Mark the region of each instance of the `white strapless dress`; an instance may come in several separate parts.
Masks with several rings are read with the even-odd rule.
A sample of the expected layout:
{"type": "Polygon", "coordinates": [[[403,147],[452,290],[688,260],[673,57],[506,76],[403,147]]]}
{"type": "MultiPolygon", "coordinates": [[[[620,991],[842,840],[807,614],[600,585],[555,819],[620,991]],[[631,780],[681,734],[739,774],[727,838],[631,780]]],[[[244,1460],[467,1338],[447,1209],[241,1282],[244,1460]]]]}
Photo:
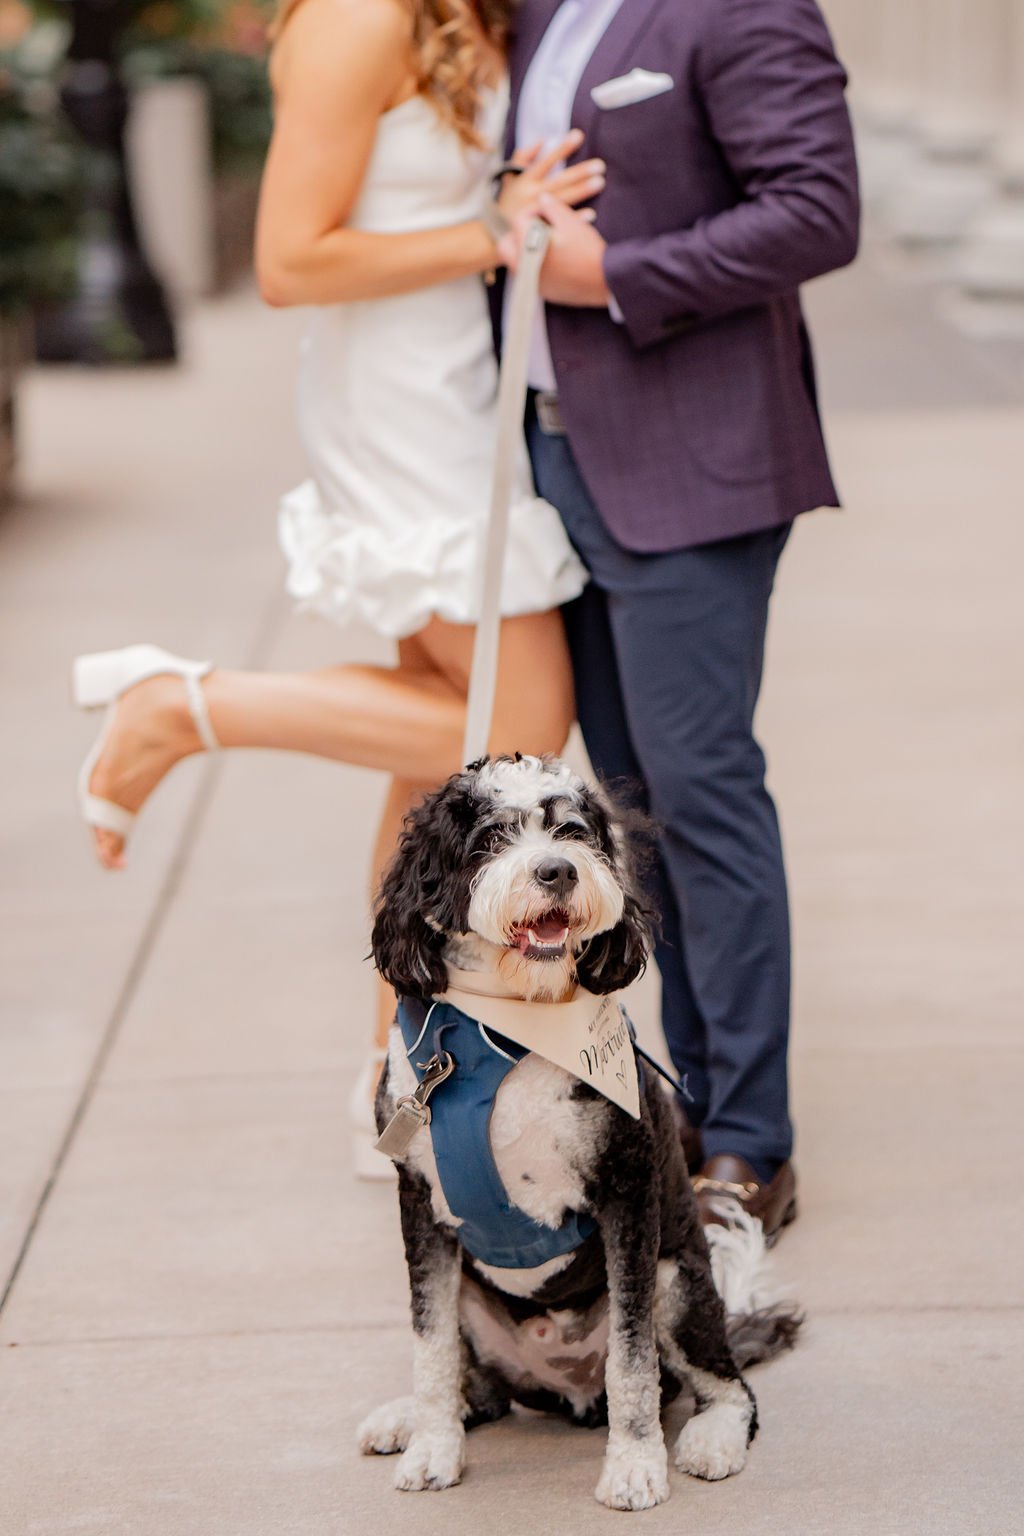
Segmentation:
{"type": "MultiPolygon", "coordinates": [[[[313,309],[302,347],[298,418],[312,476],[282,500],[279,534],[289,566],[287,586],[300,606],[341,623],[356,619],[391,637],[410,636],[435,616],[458,623],[475,622],[474,562],[488,513],[496,429],[497,373],[483,279],[468,277],[398,296],[313,309]]],[[[492,156],[468,151],[422,97],[415,97],[383,115],[351,227],[390,234],[458,224],[477,216],[492,156]]],[[[553,508],[535,494],[524,443],[506,557],[502,611],[507,616],[547,610],[577,596],[588,579],[553,508]]],[[[496,94],[488,108],[488,139],[497,144],[506,105],[496,94]]]]}

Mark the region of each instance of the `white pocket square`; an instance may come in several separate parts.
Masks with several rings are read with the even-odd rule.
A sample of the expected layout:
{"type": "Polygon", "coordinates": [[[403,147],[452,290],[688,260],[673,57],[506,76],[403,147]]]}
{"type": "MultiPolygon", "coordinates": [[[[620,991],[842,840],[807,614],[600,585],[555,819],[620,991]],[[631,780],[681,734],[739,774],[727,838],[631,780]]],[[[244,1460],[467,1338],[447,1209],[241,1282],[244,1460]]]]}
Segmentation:
{"type": "Polygon", "coordinates": [[[637,103],[672,90],[675,83],[671,76],[665,73],[653,72],[640,68],[635,68],[628,74],[608,80],[592,88],[590,94],[593,101],[599,108],[607,110],[637,103]]]}

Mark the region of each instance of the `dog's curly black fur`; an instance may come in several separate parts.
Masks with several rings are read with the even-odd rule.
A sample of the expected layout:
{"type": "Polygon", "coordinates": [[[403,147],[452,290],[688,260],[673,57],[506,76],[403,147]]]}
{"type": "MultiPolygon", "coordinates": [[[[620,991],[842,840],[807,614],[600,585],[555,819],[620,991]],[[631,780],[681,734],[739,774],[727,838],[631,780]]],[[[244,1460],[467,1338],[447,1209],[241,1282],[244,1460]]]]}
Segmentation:
{"type": "Polygon", "coordinates": [[[427,997],[446,990],[447,970],[443,957],[449,934],[465,932],[473,868],[466,860],[466,849],[476,826],[477,813],[471,775],[455,775],[441,790],[419,802],[406,816],[396,853],[385,874],[379,892],[371,942],[375,964],[382,978],[401,996],[427,997]]]}
{"type": "MultiPolygon", "coordinates": [[[[698,1410],[676,1442],[677,1466],[712,1479],[740,1470],[757,1424],[755,1403],[730,1346],[730,1330],[717,1292],[669,1101],[656,1078],[647,1074],[638,1121],[554,1067],[544,1081],[552,1104],[523,1099],[514,1068],[501,1090],[516,1095],[517,1124],[541,1128],[559,1100],[578,1129],[558,1151],[565,1161],[565,1199],[596,1219],[596,1231],[565,1263],[537,1271],[497,1271],[461,1251],[437,1184],[428,1143],[414,1144],[400,1170],[400,1196],[421,1381],[430,1375],[430,1410],[393,1406],[366,1420],[361,1440],[366,1451],[406,1447],[398,1478],[401,1488],[446,1486],[461,1475],[461,1428],[502,1416],[513,1402],[565,1413],[579,1424],[610,1422],[612,1434],[597,1497],[616,1508],[644,1508],[667,1497],[659,1403],[690,1385],[698,1410]],[[575,1364],[568,1348],[564,1388],[531,1366],[516,1342],[554,1327],[562,1340],[598,1338],[610,1326],[604,1378],[590,1355],[575,1364]]],[[[646,961],[652,920],[636,882],[629,840],[610,800],[554,759],[484,759],[450,780],[409,814],[397,853],[381,885],[372,946],[379,972],[405,997],[426,1000],[447,990],[449,960],[464,964],[467,947],[476,968],[511,966],[510,975],[568,977],[596,995],[616,992],[640,975],[646,961]],[[542,907],[551,871],[569,864],[568,896],[558,898],[568,936],[554,964],[523,939],[520,909],[542,907]]],[[[743,1356],[761,1360],[792,1343],[796,1327],[791,1311],[771,1309],[741,1321],[743,1356]]],[[[378,1124],[386,1124],[405,1085],[392,1075],[409,1071],[397,1041],[378,1092],[378,1124]]]]}

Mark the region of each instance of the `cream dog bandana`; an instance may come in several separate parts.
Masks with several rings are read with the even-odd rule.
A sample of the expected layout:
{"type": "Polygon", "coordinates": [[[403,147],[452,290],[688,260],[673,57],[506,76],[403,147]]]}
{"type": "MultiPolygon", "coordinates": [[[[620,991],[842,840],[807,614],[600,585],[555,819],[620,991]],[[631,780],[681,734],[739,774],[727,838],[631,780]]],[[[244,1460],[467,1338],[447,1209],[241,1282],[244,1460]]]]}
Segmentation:
{"type": "Polygon", "coordinates": [[[482,1025],[503,1035],[579,1078],[637,1120],[641,1117],[637,1060],[628,1023],[616,995],[598,997],[579,988],[567,1003],[528,1002],[493,991],[502,985],[498,977],[483,973],[463,971],[449,966],[449,988],[440,998],[479,1020],[482,1025]]]}

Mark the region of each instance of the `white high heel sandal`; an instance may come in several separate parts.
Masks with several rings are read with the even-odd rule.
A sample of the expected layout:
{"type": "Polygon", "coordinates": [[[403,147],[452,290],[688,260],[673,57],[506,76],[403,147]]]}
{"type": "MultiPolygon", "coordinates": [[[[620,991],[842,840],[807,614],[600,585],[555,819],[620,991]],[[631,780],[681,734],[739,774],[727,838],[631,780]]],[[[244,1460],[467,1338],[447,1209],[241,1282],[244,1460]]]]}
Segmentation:
{"type": "Polygon", "coordinates": [[[211,725],[201,681],[213,668],[213,663],[193,661],[178,657],[154,645],[143,644],[112,651],[78,656],[73,663],[72,692],[74,702],[86,711],[107,706],[107,719],[79,772],[78,795],[83,819],[91,827],[110,831],[128,841],[136,819],[135,814],[113,802],[94,796],[89,789],[89,783],[109,732],[117,700],[131,688],[152,677],[168,674],[183,678],[192,720],[205,749],[210,752],[219,751],[219,743],[211,725]]]}
{"type": "MultiPolygon", "coordinates": [[[[85,710],[107,707],[107,718],[78,775],[78,795],[83,818],[89,826],[110,831],[128,841],[135,823],[135,813],[90,793],[89,783],[108,734],[116,702],[126,691],[151,677],[170,674],[183,679],[192,720],[206,751],[215,752],[221,747],[212,728],[201,683],[213,668],[213,664],[180,658],[153,645],[135,645],[120,650],[79,656],[73,664],[72,691],[74,702],[85,710]]],[[[387,1049],[373,1048],[366,1058],[351,1092],[349,1106],[355,1174],[361,1179],[377,1182],[395,1182],[398,1173],[390,1159],[375,1150],[377,1135],[371,1094],[387,1049]]]]}

